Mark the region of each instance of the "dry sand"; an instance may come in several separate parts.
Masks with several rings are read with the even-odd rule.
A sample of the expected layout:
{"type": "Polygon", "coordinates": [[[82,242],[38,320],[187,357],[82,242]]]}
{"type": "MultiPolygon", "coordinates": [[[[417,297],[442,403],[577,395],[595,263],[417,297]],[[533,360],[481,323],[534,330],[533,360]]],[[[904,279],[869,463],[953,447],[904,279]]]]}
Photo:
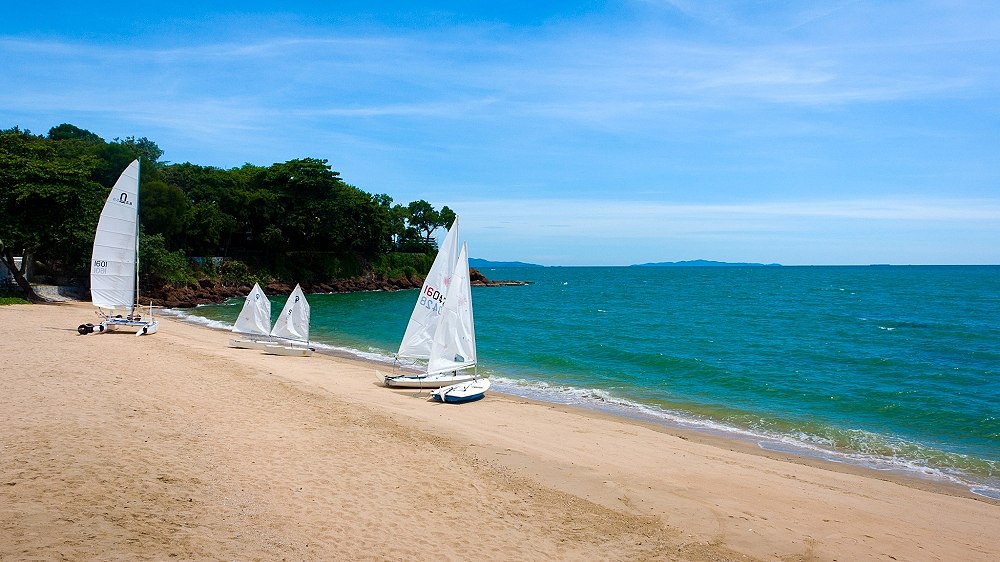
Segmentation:
{"type": "Polygon", "coordinates": [[[280,357],[226,347],[228,334],[163,317],[159,334],[138,338],[126,332],[78,336],[75,326],[96,319],[89,303],[0,306],[0,560],[815,560],[1000,561],[1000,505],[956,490],[815,461],[765,454],[744,445],[492,393],[480,402],[458,406],[429,403],[426,394],[377,387],[370,364],[326,356],[280,357]]]}

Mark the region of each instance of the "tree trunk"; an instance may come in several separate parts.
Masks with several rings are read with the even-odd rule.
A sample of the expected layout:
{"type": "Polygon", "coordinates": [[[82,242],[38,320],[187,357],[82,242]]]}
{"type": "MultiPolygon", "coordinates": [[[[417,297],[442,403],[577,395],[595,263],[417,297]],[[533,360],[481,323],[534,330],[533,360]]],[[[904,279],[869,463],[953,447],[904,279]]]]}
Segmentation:
{"type": "Polygon", "coordinates": [[[22,259],[22,268],[18,269],[15,264],[14,258],[12,252],[9,248],[4,248],[3,257],[5,264],[13,276],[15,281],[18,285],[25,293],[25,297],[31,302],[36,303],[45,301],[38,295],[37,295],[24,275],[30,257],[26,251],[22,259]]]}

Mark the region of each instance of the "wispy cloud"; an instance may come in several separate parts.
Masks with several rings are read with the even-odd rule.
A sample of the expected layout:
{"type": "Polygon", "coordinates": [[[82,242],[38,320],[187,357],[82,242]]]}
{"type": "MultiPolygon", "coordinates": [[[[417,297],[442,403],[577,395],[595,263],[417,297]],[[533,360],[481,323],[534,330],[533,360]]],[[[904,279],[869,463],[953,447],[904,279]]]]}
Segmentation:
{"type": "Polygon", "coordinates": [[[992,263],[996,256],[988,248],[989,240],[1000,239],[1000,199],[970,200],[861,200],[754,203],[739,205],[695,205],[646,202],[529,199],[457,202],[455,208],[463,218],[464,232],[479,254],[500,259],[536,260],[549,265],[611,265],[698,258],[766,261],[782,261],[787,264],[923,263],[992,263]],[[932,254],[927,248],[928,238],[938,245],[932,254]],[[956,240],[966,240],[968,247],[955,247],[956,240]]]}
{"type": "Polygon", "coordinates": [[[647,0],[615,5],[595,18],[543,17],[524,27],[450,19],[430,27],[391,20],[362,28],[334,13],[261,15],[227,23],[211,18],[183,33],[165,26],[126,41],[25,33],[0,36],[0,116],[37,132],[66,120],[109,137],[135,135],[156,139],[170,160],[225,166],[271,162],[308,155],[328,158],[347,180],[371,192],[388,192],[400,202],[424,198],[468,213],[497,236],[515,231],[545,234],[568,245],[597,231],[609,240],[626,232],[663,244],[665,233],[702,241],[714,236],[734,248],[750,236],[803,240],[802,233],[858,232],[875,224],[901,229],[920,223],[935,233],[965,224],[981,233],[999,218],[992,194],[998,181],[995,99],[1000,95],[1000,57],[995,48],[1000,15],[989,3],[909,4],[814,0],[793,3],[697,2],[690,0],[647,0]]]}

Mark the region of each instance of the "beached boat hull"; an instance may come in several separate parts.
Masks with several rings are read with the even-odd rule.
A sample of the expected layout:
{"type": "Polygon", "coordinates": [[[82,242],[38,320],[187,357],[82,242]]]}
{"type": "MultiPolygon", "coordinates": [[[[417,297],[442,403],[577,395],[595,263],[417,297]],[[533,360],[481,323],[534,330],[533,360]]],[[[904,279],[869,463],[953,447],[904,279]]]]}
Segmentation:
{"type": "Polygon", "coordinates": [[[274,342],[256,340],[234,339],[229,339],[229,346],[231,347],[243,349],[256,349],[263,350],[268,345],[275,345],[274,342]]]}
{"type": "Polygon", "coordinates": [[[275,344],[265,345],[263,348],[264,353],[273,355],[305,357],[313,355],[314,348],[306,347],[286,346],[275,344]]]}
{"type": "Polygon", "coordinates": [[[461,374],[445,373],[430,375],[387,375],[376,371],[377,375],[383,384],[388,387],[405,388],[435,389],[475,379],[474,374],[461,374]]]}
{"type": "Polygon", "coordinates": [[[435,401],[449,403],[461,403],[470,402],[482,399],[489,388],[491,384],[489,378],[481,378],[440,388],[431,392],[431,396],[435,401]]]}
{"type": "Polygon", "coordinates": [[[83,324],[78,327],[78,333],[85,335],[91,333],[99,333],[117,331],[121,329],[130,330],[135,330],[135,336],[155,334],[158,330],[159,322],[155,321],[145,322],[137,320],[131,320],[123,318],[109,318],[96,325],[92,324],[83,324]]]}

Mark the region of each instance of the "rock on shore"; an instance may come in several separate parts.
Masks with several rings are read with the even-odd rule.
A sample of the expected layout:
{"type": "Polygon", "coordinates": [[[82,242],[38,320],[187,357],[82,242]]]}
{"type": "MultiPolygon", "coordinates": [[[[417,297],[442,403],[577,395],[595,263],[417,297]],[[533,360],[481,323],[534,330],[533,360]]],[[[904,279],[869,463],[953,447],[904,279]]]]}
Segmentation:
{"type": "MultiPolygon", "coordinates": [[[[158,288],[143,291],[142,297],[144,301],[152,300],[156,305],[171,308],[188,308],[203,304],[219,303],[234,297],[244,297],[252,289],[252,285],[226,285],[210,280],[202,280],[196,285],[178,287],[171,285],[164,285],[158,288]]],[[[371,275],[369,276],[318,283],[302,283],[303,290],[307,293],[334,293],[376,291],[391,291],[411,289],[420,289],[424,278],[420,276],[391,278],[371,275]]],[[[491,281],[474,268],[470,270],[472,286],[513,286],[530,284],[524,281],[491,281]]],[[[289,294],[295,285],[279,282],[271,282],[263,288],[266,294],[273,295],[289,294]]]]}

